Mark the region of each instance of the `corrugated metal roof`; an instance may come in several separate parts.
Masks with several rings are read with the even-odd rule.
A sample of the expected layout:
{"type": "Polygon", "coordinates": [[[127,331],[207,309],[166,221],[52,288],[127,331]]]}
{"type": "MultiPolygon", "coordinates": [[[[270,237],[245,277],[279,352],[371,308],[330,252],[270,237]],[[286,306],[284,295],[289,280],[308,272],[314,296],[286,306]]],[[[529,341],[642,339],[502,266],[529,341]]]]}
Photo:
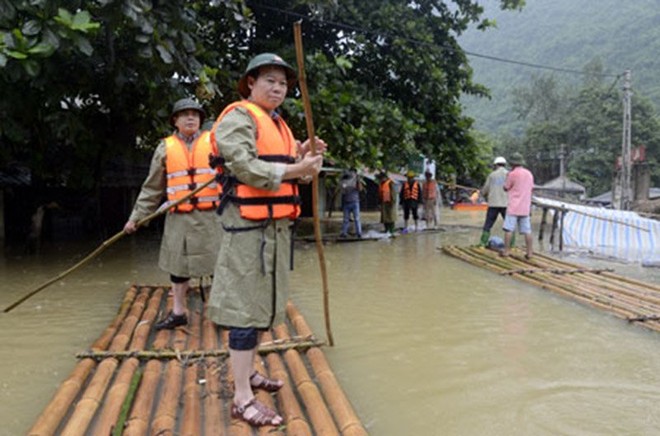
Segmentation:
{"type": "Polygon", "coordinates": [[[560,176],[552,180],[551,180],[536,189],[547,189],[563,191],[570,192],[586,192],[586,188],[582,185],[578,183],[572,181],[566,177],[560,176]]]}

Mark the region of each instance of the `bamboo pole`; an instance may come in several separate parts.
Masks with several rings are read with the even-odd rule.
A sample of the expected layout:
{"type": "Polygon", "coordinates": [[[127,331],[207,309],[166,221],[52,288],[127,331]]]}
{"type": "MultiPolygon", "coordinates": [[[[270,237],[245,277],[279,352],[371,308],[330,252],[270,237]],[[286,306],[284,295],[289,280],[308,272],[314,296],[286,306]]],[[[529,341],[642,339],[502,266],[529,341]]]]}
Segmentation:
{"type": "MultiPolygon", "coordinates": [[[[262,426],[257,429],[257,434],[260,436],[284,436],[284,434],[281,430],[285,427],[284,423],[278,427],[272,426],[262,426]]],[[[255,397],[261,402],[271,409],[277,411],[274,399],[269,393],[262,390],[254,390],[255,397]]],[[[269,377],[275,377],[272,373],[270,374],[264,363],[264,362],[260,355],[255,355],[255,370],[264,376],[269,377]]]]}
{"type": "MultiPolygon", "coordinates": [[[[315,434],[320,435],[339,435],[339,432],[318,388],[313,382],[310,377],[305,364],[297,350],[289,350],[284,353],[284,358],[298,393],[304,404],[315,434]]],[[[274,329],[275,337],[287,339],[289,334],[286,324],[281,324],[274,329]]]]}
{"type": "MultiPolygon", "coordinates": [[[[183,410],[180,428],[180,434],[184,436],[199,436],[201,433],[201,414],[202,408],[200,394],[201,389],[198,380],[198,371],[201,361],[193,361],[185,360],[187,366],[184,371],[183,400],[183,410]]],[[[198,348],[200,344],[201,323],[201,318],[199,312],[194,312],[191,317],[190,322],[190,335],[188,343],[188,348],[193,350],[198,348]]]]}
{"type": "MultiPolygon", "coordinates": [[[[127,233],[123,230],[106,240],[90,254],[70,268],[56,276],[43,283],[4,309],[3,312],[7,313],[31,297],[35,295],[52,284],[60,280],[81,267],[96,257],[124,236],[127,233]]],[[[212,178],[182,198],[172,203],[168,202],[164,203],[158,210],[138,222],[136,227],[141,227],[155,218],[165,213],[171,208],[176,206],[191,198],[194,195],[214,182],[215,180],[212,178]]]]}
{"type": "MultiPolygon", "coordinates": [[[[652,303],[657,303],[660,296],[660,288],[650,284],[614,274],[605,271],[597,274],[587,272],[582,275],[584,281],[596,284],[604,289],[611,289],[617,292],[626,293],[630,295],[652,303]]],[[[574,266],[572,264],[548,257],[544,255],[539,255],[534,258],[539,259],[554,267],[566,268],[574,266]]]]}
{"type": "Polygon", "coordinates": [[[559,228],[559,252],[563,251],[563,239],[564,229],[565,211],[562,210],[560,213],[559,228]]]}
{"type": "MultiPolygon", "coordinates": [[[[660,312],[660,301],[656,295],[650,295],[642,289],[638,289],[625,283],[617,283],[611,280],[602,280],[602,275],[589,272],[573,275],[556,275],[542,271],[550,267],[557,267],[558,262],[550,258],[543,258],[539,257],[533,258],[535,264],[542,267],[541,271],[532,274],[522,273],[513,275],[518,279],[559,293],[608,311],[631,322],[639,321],[644,322],[644,326],[650,329],[659,330],[660,326],[654,315],[660,312]]],[[[514,257],[504,259],[495,257],[483,250],[465,249],[450,247],[446,252],[469,262],[474,263],[484,263],[493,269],[506,268],[516,268],[527,263],[514,257]]],[[[574,266],[565,262],[561,262],[562,265],[574,266]]]]}
{"type": "MultiPolygon", "coordinates": [[[[219,373],[221,368],[217,357],[205,357],[204,383],[205,392],[204,397],[204,435],[224,435],[224,425],[225,419],[222,413],[222,404],[220,401],[220,377],[219,373]]],[[[202,330],[203,334],[202,340],[204,350],[215,350],[218,346],[218,338],[215,324],[210,320],[205,317],[203,321],[203,326],[202,330]]]]}
{"type": "MultiPolygon", "coordinates": [[[[543,289],[549,290],[570,298],[575,299],[588,305],[591,305],[600,309],[607,310],[611,309],[610,305],[586,296],[577,294],[559,286],[553,284],[540,281],[525,275],[521,274],[519,275],[514,275],[515,278],[543,289]]],[[[473,261],[473,258],[466,254],[460,249],[456,249],[455,251],[450,250],[455,256],[463,259],[470,263],[473,261]]],[[[499,267],[486,263],[491,270],[498,271],[499,267]]],[[[620,313],[615,311],[620,317],[626,318],[631,314],[620,313]]]]}
{"type": "MultiPolygon", "coordinates": [[[[229,353],[227,349],[215,349],[211,350],[185,350],[181,351],[163,350],[158,350],[152,351],[148,350],[136,351],[138,350],[116,351],[85,351],[77,353],[75,357],[82,358],[92,358],[97,360],[101,360],[109,357],[120,359],[136,358],[140,360],[144,360],[159,359],[163,360],[178,359],[186,359],[210,357],[228,357],[229,353]]],[[[309,340],[290,340],[268,344],[260,345],[257,350],[258,354],[264,354],[294,349],[304,351],[310,348],[319,347],[326,343],[313,339],[309,340]]]]}
{"type": "MultiPolygon", "coordinates": [[[[318,175],[314,175],[313,179],[312,196],[312,204],[315,239],[322,279],[323,287],[323,300],[324,316],[327,339],[330,346],[334,345],[330,322],[329,303],[329,295],[327,271],[320,225],[320,220],[318,210],[318,175]]],[[[311,104],[308,93],[304,63],[304,58],[301,25],[300,20],[294,24],[294,37],[299,75],[298,80],[303,102],[307,131],[310,143],[312,153],[316,154],[316,139],[311,104]]]]}
{"type": "MultiPolygon", "coordinates": [[[[118,420],[126,399],[133,384],[134,376],[139,370],[140,361],[136,358],[124,359],[121,365],[116,376],[115,381],[109,390],[104,402],[104,406],[100,413],[93,430],[91,434],[109,434],[112,428],[116,426],[118,420]]],[[[164,288],[158,288],[153,291],[140,321],[135,328],[129,350],[144,350],[151,327],[156,318],[162,299],[164,292],[164,288]]]]}
{"type": "MultiPolygon", "coordinates": [[[[645,282],[628,277],[617,275],[619,274],[608,273],[606,272],[602,274],[603,277],[610,278],[624,282],[636,285],[656,292],[660,292],[660,286],[655,284],[645,282]]],[[[540,258],[553,262],[558,265],[568,265],[570,266],[574,264],[558,259],[553,258],[541,253],[539,253],[534,256],[540,258]]]]}
{"type": "MultiPolygon", "coordinates": [[[[151,434],[174,434],[176,422],[177,413],[182,386],[182,377],[183,371],[181,361],[172,359],[166,365],[162,383],[160,398],[151,424],[151,434]]],[[[176,329],[174,332],[172,346],[175,351],[179,352],[185,349],[188,335],[182,329],[176,329]]]]}
{"type": "Polygon", "coordinates": [[[559,216],[558,212],[553,213],[553,215],[551,229],[549,241],[551,248],[554,249],[554,243],[555,233],[558,226],[559,216]]]}
{"type": "Polygon", "coordinates": [[[129,388],[121,408],[120,414],[114,427],[113,426],[112,436],[120,436],[122,435],[126,420],[132,404],[134,397],[136,391],[142,376],[142,372],[139,367],[134,373],[132,378],[130,382],[129,388]]]}
{"type": "MultiPolygon", "coordinates": [[[[96,361],[92,359],[84,359],[78,363],[68,378],[60,386],[50,402],[39,416],[33,426],[28,432],[29,435],[50,435],[54,434],[62,419],[65,415],[73,401],[77,396],[91,372],[96,366],[96,361]]],[[[126,293],[115,318],[91,347],[98,350],[106,350],[110,343],[110,339],[117,330],[119,326],[128,313],[137,293],[136,287],[132,285],[126,293]]]]}
{"type": "MultiPolygon", "coordinates": [[[[280,413],[284,420],[288,434],[299,436],[312,436],[312,431],[308,422],[303,412],[293,388],[292,383],[283,361],[279,353],[268,353],[266,359],[270,372],[270,376],[283,381],[284,385],[277,393],[278,401],[280,405],[280,413]]],[[[265,332],[263,338],[266,341],[272,340],[272,336],[270,332],[265,332]]]]}
{"type": "MultiPolygon", "coordinates": [[[[145,366],[143,372],[142,380],[136,394],[131,411],[124,430],[124,435],[129,436],[146,435],[148,431],[153,403],[158,386],[159,381],[161,377],[162,363],[157,360],[149,360],[145,366]]],[[[166,347],[169,342],[171,334],[171,330],[160,330],[156,335],[151,348],[158,350],[166,347]]],[[[171,310],[172,303],[172,299],[167,300],[165,312],[171,310]]]]}
{"type": "Polygon", "coordinates": [[[526,274],[540,272],[546,272],[556,274],[570,274],[591,272],[595,273],[599,273],[607,271],[613,271],[613,269],[606,268],[602,269],[576,268],[568,269],[542,267],[544,268],[525,268],[502,271],[498,274],[503,275],[519,274],[524,273],[526,274]]]}
{"type": "Polygon", "coordinates": [[[547,207],[543,207],[542,211],[542,215],[538,237],[538,241],[543,241],[544,232],[546,224],[546,220],[548,212],[548,208],[547,207]]]}
{"type": "MultiPolygon", "coordinates": [[[[330,367],[321,349],[317,348],[311,348],[307,350],[306,354],[313,370],[315,377],[319,384],[324,397],[334,417],[340,432],[343,436],[365,436],[368,434],[366,430],[363,426],[330,367]]],[[[287,314],[298,335],[305,336],[311,336],[312,332],[303,316],[290,301],[287,307],[287,314]]]]}
{"type": "MultiPolygon", "coordinates": [[[[118,364],[117,359],[109,358],[102,361],[97,367],[94,375],[76,405],[61,434],[65,436],[84,434],[101,403],[118,364]]],[[[147,299],[149,295],[149,290],[142,288],[135,300],[128,315],[124,320],[117,334],[113,339],[110,347],[111,351],[126,349],[131,335],[145,308],[147,299]]]]}

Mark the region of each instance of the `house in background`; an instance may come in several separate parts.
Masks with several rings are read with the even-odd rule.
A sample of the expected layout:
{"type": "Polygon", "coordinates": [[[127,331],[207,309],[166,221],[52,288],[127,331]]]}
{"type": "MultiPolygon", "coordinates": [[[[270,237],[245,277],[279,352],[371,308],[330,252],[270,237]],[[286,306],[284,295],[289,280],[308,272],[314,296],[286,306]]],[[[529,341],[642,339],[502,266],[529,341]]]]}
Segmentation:
{"type": "MultiPolygon", "coordinates": [[[[608,208],[612,207],[613,197],[612,191],[608,191],[604,193],[593,197],[585,199],[585,204],[596,205],[608,208]]],[[[660,188],[649,188],[648,200],[654,201],[655,200],[660,200],[660,188]]]]}
{"type": "Polygon", "coordinates": [[[542,185],[533,187],[536,195],[543,197],[559,199],[584,200],[586,195],[586,188],[581,184],[571,181],[567,176],[562,175],[542,185]]]}

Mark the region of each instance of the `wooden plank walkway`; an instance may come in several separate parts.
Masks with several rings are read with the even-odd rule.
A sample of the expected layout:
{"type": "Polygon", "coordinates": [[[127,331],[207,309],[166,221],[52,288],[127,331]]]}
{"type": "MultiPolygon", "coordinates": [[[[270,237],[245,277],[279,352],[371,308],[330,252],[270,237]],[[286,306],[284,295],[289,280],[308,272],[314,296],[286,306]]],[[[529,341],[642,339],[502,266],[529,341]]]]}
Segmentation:
{"type": "Polygon", "coordinates": [[[504,258],[497,252],[486,248],[473,246],[469,247],[443,246],[443,252],[472,264],[540,287],[608,312],[616,316],[654,331],[660,331],[660,286],[614,274],[608,269],[589,269],[542,254],[537,253],[529,260],[525,259],[522,251],[513,249],[512,256],[504,258]]]}
{"type": "Polygon", "coordinates": [[[190,291],[188,296],[189,324],[184,328],[156,332],[151,325],[170,309],[172,299],[167,297],[169,286],[136,286],[128,289],[116,317],[89,349],[78,354],[79,362],[30,429],[28,435],[226,435],[363,435],[367,433],[335,377],[320,347],[303,317],[291,302],[287,309],[287,323],[265,334],[255,359],[255,366],[261,373],[284,381],[286,385],[276,394],[256,393],[258,399],[276,409],[285,419],[283,426],[253,429],[245,423],[230,417],[233,387],[227,349],[227,332],[205,318],[199,291],[190,291]]]}

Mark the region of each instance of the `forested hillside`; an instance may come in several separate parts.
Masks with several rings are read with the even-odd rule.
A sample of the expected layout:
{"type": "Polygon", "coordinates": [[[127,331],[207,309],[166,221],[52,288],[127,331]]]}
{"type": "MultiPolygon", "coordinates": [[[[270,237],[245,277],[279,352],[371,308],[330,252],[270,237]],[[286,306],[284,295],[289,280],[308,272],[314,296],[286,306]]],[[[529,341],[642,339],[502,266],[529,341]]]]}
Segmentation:
{"type": "MultiPolygon", "coordinates": [[[[607,74],[617,75],[627,69],[632,70],[632,86],[635,94],[648,96],[654,103],[656,108],[660,107],[660,11],[657,0],[527,0],[526,5],[521,12],[500,11],[494,0],[483,0],[487,16],[497,22],[497,28],[491,28],[484,32],[473,30],[460,38],[460,43],[467,52],[523,62],[579,71],[590,61],[601,60],[607,74]]],[[[512,108],[512,93],[515,88],[529,84],[533,76],[552,74],[558,82],[577,83],[582,79],[581,75],[541,69],[470,56],[470,62],[474,69],[474,80],[491,88],[492,100],[468,98],[464,99],[468,114],[476,119],[476,127],[487,132],[522,133],[523,125],[516,121],[512,108]]],[[[622,81],[607,77],[617,89],[621,89],[622,81]]]]}

